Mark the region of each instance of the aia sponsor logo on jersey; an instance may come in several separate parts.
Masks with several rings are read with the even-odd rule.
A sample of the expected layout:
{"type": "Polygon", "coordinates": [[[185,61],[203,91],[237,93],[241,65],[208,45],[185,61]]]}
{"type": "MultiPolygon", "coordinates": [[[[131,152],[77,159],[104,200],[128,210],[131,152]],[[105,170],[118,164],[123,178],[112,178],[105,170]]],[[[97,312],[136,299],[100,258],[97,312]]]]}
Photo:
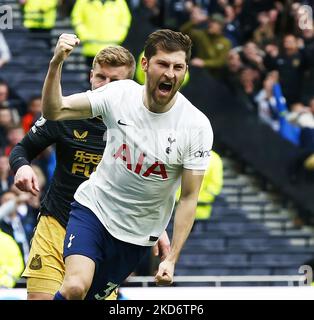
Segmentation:
{"type": "Polygon", "coordinates": [[[112,156],[116,159],[120,158],[124,161],[128,170],[132,171],[137,174],[146,177],[150,176],[151,174],[155,175],[159,175],[162,179],[167,179],[168,177],[165,166],[161,161],[156,161],[147,168],[143,168],[144,158],[145,160],[146,154],[142,152],[141,152],[138,158],[136,163],[132,162],[130,149],[127,144],[122,144],[118,149],[116,153],[112,156]]]}

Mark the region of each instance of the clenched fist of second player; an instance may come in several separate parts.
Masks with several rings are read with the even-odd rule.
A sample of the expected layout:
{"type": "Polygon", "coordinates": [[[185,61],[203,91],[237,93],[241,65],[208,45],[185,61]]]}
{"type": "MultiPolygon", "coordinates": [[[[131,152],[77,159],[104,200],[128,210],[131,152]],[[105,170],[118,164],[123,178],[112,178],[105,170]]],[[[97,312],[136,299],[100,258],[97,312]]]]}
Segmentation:
{"type": "Polygon", "coordinates": [[[61,63],[67,59],[67,58],[71,53],[75,47],[79,45],[80,41],[76,35],[74,34],[69,34],[63,33],[59,38],[55,48],[53,59],[51,60],[57,63],[61,63]]]}

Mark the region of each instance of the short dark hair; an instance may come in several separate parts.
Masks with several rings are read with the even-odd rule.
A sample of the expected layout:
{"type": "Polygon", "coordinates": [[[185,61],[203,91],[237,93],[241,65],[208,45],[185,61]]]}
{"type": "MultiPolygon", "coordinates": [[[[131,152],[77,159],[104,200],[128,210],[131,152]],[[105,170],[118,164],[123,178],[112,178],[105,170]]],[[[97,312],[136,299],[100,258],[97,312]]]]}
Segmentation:
{"type": "Polygon", "coordinates": [[[155,55],[158,49],[170,52],[180,51],[184,51],[186,54],[186,63],[188,64],[190,60],[191,56],[191,52],[192,42],[189,36],[182,33],[178,32],[168,29],[162,29],[151,33],[145,43],[144,51],[144,55],[148,60],[155,55]]]}

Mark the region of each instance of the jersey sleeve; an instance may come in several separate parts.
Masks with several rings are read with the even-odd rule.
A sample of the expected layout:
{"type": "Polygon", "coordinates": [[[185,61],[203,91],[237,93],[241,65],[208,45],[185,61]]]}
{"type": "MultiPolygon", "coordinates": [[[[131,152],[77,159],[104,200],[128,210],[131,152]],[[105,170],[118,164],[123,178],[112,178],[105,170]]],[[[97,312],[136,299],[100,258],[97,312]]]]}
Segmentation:
{"type": "Polygon", "coordinates": [[[213,133],[212,128],[208,119],[207,120],[202,122],[204,123],[198,127],[193,127],[185,134],[187,134],[186,138],[187,142],[185,150],[183,157],[183,166],[185,169],[196,170],[205,170],[208,168],[213,141],[213,133]]]}
{"type": "Polygon", "coordinates": [[[9,159],[11,168],[15,173],[22,165],[29,165],[32,160],[37,156],[45,149],[57,141],[58,128],[58,124],[54,121],[50,121],[43,118],[39,118],[31,129],[25,136],[13,149],[11,153],[9,159]]]}

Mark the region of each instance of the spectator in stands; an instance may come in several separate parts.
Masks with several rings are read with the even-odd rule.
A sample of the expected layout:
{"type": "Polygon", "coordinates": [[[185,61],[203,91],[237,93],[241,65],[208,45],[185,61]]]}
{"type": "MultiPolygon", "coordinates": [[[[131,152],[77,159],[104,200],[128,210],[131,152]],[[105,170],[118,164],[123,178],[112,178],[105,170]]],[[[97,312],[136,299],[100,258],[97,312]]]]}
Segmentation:
{"type": "Polygon", "coordinates": [[[313,2],[311,3],[305,3],[308,1],[304,0],[306,1],[294,1],[294,3],[291,3],[289,13],[290,13],[289,26],[287,26],[288,30],[288,32],[293,34],[297,36],[301,36],[302,30],[300,26],[300,21],[304,21],[304,11],[301,9],[302,5],[309,5],[313,6],[313,2]]]}
{"type": "Polygon", "coordinates": [[[305,71],[304,78],[304,84],[302,92],[302,100],[304,103],[308,103],[309,99],[314,95],[314,23],[312,28],[302,30],[302,45],[307,67],[305,71]]]}
{"type": "Polygon", "coordinates": [[[305,67],[305,60],[304,56],[301,52],[298,47],[298,39],[294,35],[290,34],[284,37],[283,42],[283,49],[280,53],[278,47],[271,45],[267,45],[265,49],[267,54],[264,61],[265,65],[268,70],[278,70],[280,77],[280,83],[282,87],[283,95],[285,96],[287,103],[289,109],[292,103],[300,101],[303,78],[305,67]]]}
{"type": "Polygon", "coordinates": [[[201,11],[199,7],[194,7],[191,16],[191,20],[181,27],[181,31],[189,35],[193,41],[196,51],[195,55],[196,57],[192,59],[190,64],[193,66],[203,68],[207,68],[214,77],[221,78],[224,66],[226,65],[228,53],[231,48],[231,43],[223,34],[223,29],[225,24],[225,20],[223,16],[219,14],[212,15],[209,20],[207,16],[201,11]],[[208,20],[208,26],[207,30],[202,30],[197,28],[197,25],[208,20]]]}
{"type": "Polygon", "coordinates": [[[236,93],[240,85],[240,73],[244,67],[243,63],[241,60],[239,53],[235,50],[232,50],[228,52],[227,64],[224,71],[223,81],[233,93],[236,93]]]}
{"type": "Polygon", "coordinates": [[[25,133],[21,125],[15,125],[11,127],[10,127],[7,132],[7,137],[8,143],[6,147],[5,148],[5,155],[8,156],[9,156],[12,149],[15,145],[23,139],[25,133]]]}
{"type": "Polygon", "coordinates": [[[158,1],[156,0],[142,0],[138,9],[139,11],[137,18],[139,18],[141,23],[146,20],[150,23],[151,28],[145,32],[145,36],[152,31],[162,27],[164,23],[162,13],[162,9],[158,1]],[[154,28],[154,30],[151,29],[154,28]]]}
{"type": "Polygon", "coordinates": [[[260,87],[261,77],[259,71],[254,68],[250,67],[245,67],[240,71],[240,75],[239,78],[240,84],[237,91],[237,96],[243,105],[244,106],[249,110],[257,113],[257,105],[255,99],[255,98],[259,91],[260,87]]]}
{"type": "Polygon", "coordinates": [[[8,83],[3,80],[0,80],[0,108],[2,107],[9,108],[11,111],[13,118],[14,123],[19,123],[20,119],[20,118],[25,112],[25,107],[23,101],[20,99],[18,97],[13,90],[10,89],[8,83]]]}
{"type": "Polygon", "coordinates": [[[5,64],[9,62],[11,58],[11,54],[8,46],[3,34],[0,29],[0,68],[5,64]]]}
{"type": "Polygon", "coordinates": [[[109,1],[95,0],[91,1],[87,0],[77,0],[72,11],[72,23],[76,33],[80,39],[83,46],[83,54],[86,59],[87,64],[90,68],[95,56],[102,48],[112,45],[120,45],[125,39],[128,34],[132,18],[132,17],[127,4],[125,0],[115,0],[109,1]]]}
{"type": "Polygon", "coordinates": [[[282,2],[278,1],[277,0],[274,4],[274,8],[268,11],[268,14],[270,21],[269,23],[272,25],[276,38],[282,38],[284,34],[290,33],[288,32],[283,27],[283,13],[285,8],[282,2]]]}
{"type": "Polygon", "coordinates": [[[21,5],[23,6],[24,22],[24,27],[30,30],[35,39],[40,39],[46,42],[50,49],[50,41],[51,31],[54,27],[56,22],[57,12],[58,0],[20,0],[21,5]]]}
{"type": "Polygon", "coordinates": [[[10,191],[4,193],[1,198],[1,205],[3,205],[7,202],[13,200],[15,204],[7,215],[3,217],[2,221],[0,221],[0,227],[2,231],[8,234],[13,237],[18,244],[23,255],[24,261],[26,263],[29,252],[29,247],[33,229],[35,225],[28,225],[26,221],[26,216],[24,217],[18,212],[17,207],[19,203],[19,199],[15,193],[10,191]]]}
{"type": "Polygon", "coordinates": [[[270,12],[269,12],[264,11],[259,13],[257,18],[259,23],[259,25],[255,30],[253,34],[253,39],[254,43],[262,48],[271,41],[275,40],[275,25],[271,19],[270,14],[270,12]]]}
{"type": "MultiPolygon", "coordinates": [[[[175,29],[175,30],[180,26],[187,22],[189,19],[190,13],[195,4],[193,3],[196,1],[184,0],[177,0],[173,1],[159,1],[160,6],[163,13],[163,27],[166,28],[175,29]]],[[[199,7],[202,4],[198,3],[199,7]]],[[[201,9],[206,9],[203,7],[201,7],[201,9]]],[[[199,1],[197,2],[201,2],[203,1],[199,1]]]]}
{"type": "Polygon", "coordinates": [[[24,268],[24,263],[22,255],[19,247],[14,238],[0,229],[0,253],[1,251],[0,258],[0,288],[12,288],[15,286],[16,282],[19,278],[24,268]]]}
{"type": "Polygon", "coordinates": [[[279,126],[279,133],[284,139],[288,140],[297,146],[299,143],[300,129],[287,121],[286,116],[287,112],[289,111],[287,106],[285,97],[283,95],[280,83],[278,81],[278,72],[272,72],[273,76],[272,87],[272,101],[274,110],[277,110],[279,126]]]}
{"type": "Polygon", "coordinates": [[[12,186],[11,191],[14,191],[12,192],[17,194],[17,196],[16,197],[11,199],[11,200],[6,201],[2,204],[0,204],[0,221],[2,221],[4,217],[5,217],[11,213],[14,209],[15,207],[19,207],[24,205],[30,198],[32,196],[28,193],[24,192],[19,192],[17,193],[15,192],[16,188],[15,186],[12,186]]]}
{"type": "Polygon", "coordinates": [[[226,6],[228,5],[229,0],[189,0],[185,1],[188,2],[192,3],[192,6],[198,6],[206,15],[210,15],[216,13],[223,14],[226,6]]]}
{"type": "Polygon", "coordinates": [[[3,107],[8,107],[8,102],[9,93],[9,89],[8,85],[5,81],[1,80],[0,83],[0,106],[3,107]]]}
{"type": "Polygon", "coordinates": [[[314,154],[314,98],[312,98],[309,103],[309,107],[305,107],[301,104],[293,105],[293,111],[287,115],[287,120],[301,128],[300,143],[300,147],[304,150],[304,154],[308,157],[310,155],[314,154]]]}
{"type": "Polygon", "coordinates": [[[314,29],[314,23],[313,23],[311,28],[306,28],[302,30],[301,38],[303,41],[303,46],[305,50],[309,50],[311,51],[313,50],[314,42],[314,32],[313,27],[314,29]]]}
{"type": "MultiPolygon", "coordinates": [[[[234,0],[233,3],[233,7],[237,16],[243,15],[242,14],[244,4],[244,0],[234,0]]],[[[241,21],[240,22],[242,25],[241,21]]]]}
{"type": "Polygon", "coordinates": [[[264,52],[252,41],[248,41],[242,46],[244,47],[236,48],[244,65],[245,65],[258,71],[260,75],[261,76],[265,69],[263,60],[264,56],[264,52]]]}
{"type": "Polygon", "coordinates": [[[241,26],[239,18],[234,7],[230,5],[226,5],[224,9],[225,20],[224,35],[231,41],[232,45],[232,47],[235,47],[242,43],[242,38],[243,38],[241,26]]]}
{"type": "Polygon", "coordinates": [[[257,110],[256,96],[260,90],[263,74],[263,62],[262,53],[253,42],[249,42],[242,47],[233,48],[228,54],[227,65],[224,71],[224,81],[227,85],[237,97],[240,102],[249,110],[256,112],[257,110]]]}
{"type": "Polygon", "coordinates": [[[13,177],[10,171],[9,160],[9,158],[8,157],[4,155],[0,155],[0,196],[5,192],[7,192],[10,188],[14,181],[14,175],[13,177]]]}
{"type": "Polygon", "coordinates": [[[263,82],[263,87],[260,91],[255,98],[258,108],[258,113],[259,117],[262,121],[270,126],[273,130],[278,131],[280,127],[279,120],[279,112],[277,108],[277,105],[273,90],[274,86],[279,80],[279,76],[277,70],[272,72],[268,73],[263,82]]]}
{"type": "MultiPolygon", "coordinates": [[[[12,114],[10,109],[5,107],[0,107],[0,151],[3,151],[4,153],[4,148],[5,148],[8,142],[7,137],[7,132],[10,127],[14,125],[12,114]]],[[[1,92],[0,95],[1,97],[1,92]]]]}
{"type": "Polygon", "coordinates": [[[292,105],[292,111],[286,115],[286,118],[292,123],[300,127],[301,128],[300,139],[300,151],[295,157],[291,163],[289,167],[289,173],[291,182],[295,183],[301,180],[310,180],[312,183],[314,180],[314,98],[311,98],[308,108],[299,103],[292,105]]]}
{"type": "Polygon", "coordinates": [[[305,107],[302,103],[297,103],[292,105],[292,109],[290,113],[287,116],[287,118],[290,122],[295,124],[302,128],[307,128],[314,129],[314,98],[312,98],[309,103],[309,107],[305,107]]]}
{"type": "Polygon", "coordinates": [[[257,18],[259,13],[262,12],[268,11],[274,8],[275,2],[272,0],[252,0],[248,1],[242,1],[236,6],[239,6],[238,10],[241,10],[240,19],[241,24],[243,33],[243,41],[247,41],[253,37],[253,32],[258,26],[258,20],[257,18]]]}
{"type": "Polygon", "coordinates": [[[41,96],[33,96],[30,100],[28,106],[28,112],[23,116],[22,121],[22,125],[25,133],[27,133],[37,120],[40,118],[42,109],[41,104],[41,96]]]}

